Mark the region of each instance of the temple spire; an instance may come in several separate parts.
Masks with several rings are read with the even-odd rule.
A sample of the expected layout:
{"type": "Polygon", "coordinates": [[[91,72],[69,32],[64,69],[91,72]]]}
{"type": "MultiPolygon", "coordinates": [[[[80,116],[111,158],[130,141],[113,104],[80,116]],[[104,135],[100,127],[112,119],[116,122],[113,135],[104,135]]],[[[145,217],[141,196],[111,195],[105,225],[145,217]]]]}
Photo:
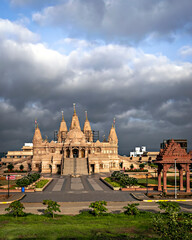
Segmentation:
{"type": "Polygon", "coordinates": [[[33,141],[34,145],[36,143],[42,142],[42,137],[41,132],[38,126],[38,123],[36,123],[35,134],[34,132],[33,141]]]}
{"type": "Polygon", "coordinates": [[[88,142],[92,142],[93,140],[93,136],[89,120],[88,121],[87,111],[85,111],[85,117],[86,117],[84,125],[83,131],[86,137],[86,139],[88,142]]]}
{"type": "Polygon", "coordinates": [[[74,102],[73,104],[74,112],[71,123],[70,130],[74,129],[75,128],[81,130],[79,121],[78,117],[76,113],[76,107],[75,109],[76,104],[74,102]]]}
{"type": "Polygon", "coordinates": [[[112,125],[108,138],[108,142],[117,144],[118,142],[118,140],[116,132],[114,125],[114,120],[112,124],[112,125]]]}

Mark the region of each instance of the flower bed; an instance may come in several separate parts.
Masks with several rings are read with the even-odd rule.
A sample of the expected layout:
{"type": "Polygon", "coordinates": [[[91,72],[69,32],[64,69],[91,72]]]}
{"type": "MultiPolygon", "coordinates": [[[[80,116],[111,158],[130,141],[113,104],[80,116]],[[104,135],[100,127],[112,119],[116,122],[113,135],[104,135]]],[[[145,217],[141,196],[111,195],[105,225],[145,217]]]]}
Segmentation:
{"type": "Polygon", "coordinates": [[[125,172],[148,172],[148,170],[146,169],[126,169],[125,172]]]}
{"type": "Polygon", "coordinates": [[[45,178],[47,179],[42,178],[38,180],[39,181],[35,183],[35,191],[43,191],[49,184],[53,179],[51,178],[45,178]]]}
{"type": "Polygon", "coordinates": [[[111,178],[106,178],[102,177],[99,179],[112,189],[116,191],[119,190],[120,190],[121,187],[120,184],[116,183],[117,182],[113,182],[109,179],[111,178]]]}

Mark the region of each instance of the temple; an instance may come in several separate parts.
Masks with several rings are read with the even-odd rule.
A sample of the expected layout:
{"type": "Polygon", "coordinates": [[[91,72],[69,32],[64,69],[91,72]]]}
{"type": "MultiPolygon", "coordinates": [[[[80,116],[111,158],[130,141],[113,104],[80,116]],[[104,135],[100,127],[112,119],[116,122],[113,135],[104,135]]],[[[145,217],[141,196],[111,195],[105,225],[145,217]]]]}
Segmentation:
{"type": "Polygon", "coordinates": [[[98,173],[119,170],[121,161],[118,155],[118,140],[115,128],[113,123],[107,141],[105,140],[101,143],[98,139],[95,143],[93,140],[93,135],[90,123],[86,112],[85,120],[83,130],[81,129],[78,117],[76,111],[74,104],[74,112],[72,117],[71,124],[69,130],[67,129],[67,125],[62,111],[62,118],[59,129],[57,137],[57,141],[50,141],[49,143],[47,139],[43,140],[39,126],[36,124],[35,132],[33,139],[33,155],[31,165],[32,171],[36,171],[44,173],[52,173],[54,174],[59,173],[62,175],[87,175],[91,173],[98,173]]]}

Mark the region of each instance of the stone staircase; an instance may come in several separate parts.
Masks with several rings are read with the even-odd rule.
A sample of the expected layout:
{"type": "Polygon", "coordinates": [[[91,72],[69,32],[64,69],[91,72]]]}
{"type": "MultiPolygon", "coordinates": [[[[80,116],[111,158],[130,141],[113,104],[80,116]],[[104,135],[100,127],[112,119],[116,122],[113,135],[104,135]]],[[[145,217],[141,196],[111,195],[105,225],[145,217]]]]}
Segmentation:
{"type": "Polygon", "coordinates": [[[65,158],[64,161],[63,167],[64,165],[62,175],[73,175],[74,173],[74,159],[72,158],[65,158]]]}
{"type": "Polygon", "coordinates": [[[86,158],[79,158],[77,159],[76,160],[76,174],[79,175],[88,175],[88,163],[86,158]]]}
{"type": "Polygon", "coordinates": [[[88,175],[88,166],[87,159],[85,158],[65,158],[64,161],[63,166],[64,166],[63,168],[62,175],[88,175]]]}

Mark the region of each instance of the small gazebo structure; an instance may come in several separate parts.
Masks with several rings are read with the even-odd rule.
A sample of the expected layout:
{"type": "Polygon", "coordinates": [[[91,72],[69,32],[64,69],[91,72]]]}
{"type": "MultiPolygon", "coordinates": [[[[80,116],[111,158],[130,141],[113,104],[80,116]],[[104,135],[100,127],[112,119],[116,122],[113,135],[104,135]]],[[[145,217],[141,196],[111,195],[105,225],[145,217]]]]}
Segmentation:
{"type": "Polygon", "coordinates": [[[180,144],[177,143],[172,140],[164,147],[166,148],[162,149],[161,149],[159,154],[157,157],[156,161],[154,161],[158,166],[158,191],[162,191],[161,182],[161,172],[163,169],[163,192],[167,192],[167,172],[171,166],[175,166],[176,163],[176,167],[179,171],[179,178],[180,182],[179,187],[180,191],[184,190],[183,185],[183,173],[185,170],[186,178],[186,192],[190,192],[190,173],[189,166],[192,162],[191,157],[186,151],[185,149],[181,148],[180,144]]]}

